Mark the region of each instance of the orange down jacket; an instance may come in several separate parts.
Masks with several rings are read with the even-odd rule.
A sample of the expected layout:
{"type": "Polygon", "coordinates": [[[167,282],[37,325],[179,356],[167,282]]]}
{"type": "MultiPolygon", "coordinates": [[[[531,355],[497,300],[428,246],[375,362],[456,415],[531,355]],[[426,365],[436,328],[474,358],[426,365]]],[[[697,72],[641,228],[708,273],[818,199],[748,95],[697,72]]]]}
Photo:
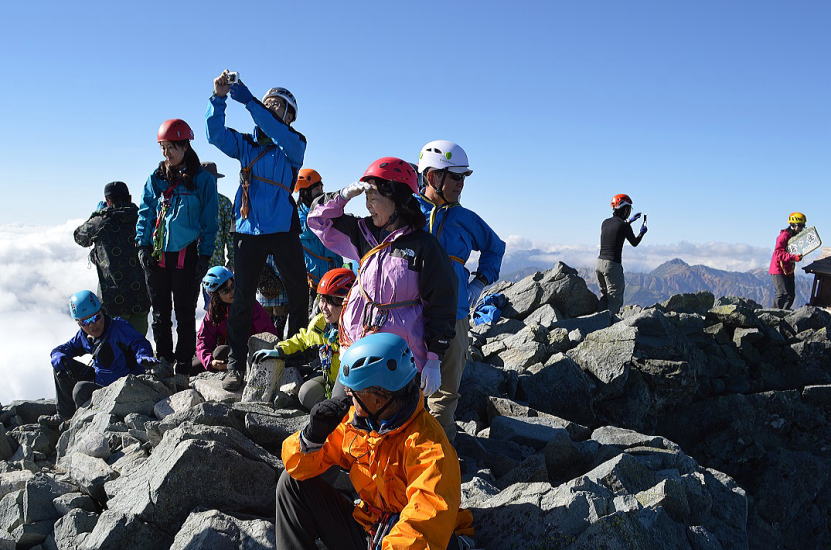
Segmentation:
{"type": "Polygon", "coordinates": [[[303,480],[320,475],[335,464],[348,471],[353,485],[361,500],[352,514],[368,533],[384,512],[401,514],[399,520],[383,540],[382,550],[428,549],[445,550],[453,533],[472,534],[472,514],[467,510],[460,510],[461,478],[458,458],[439,423],[423,407],[422,397],[413,413],[399,428],[381,434],[356,427],[351,420],[355,412],[353,407],[320,449],[307,452],[301,450],[300,431],[283,441],[282,458],[286,470],[294,479],[303,480]]]}

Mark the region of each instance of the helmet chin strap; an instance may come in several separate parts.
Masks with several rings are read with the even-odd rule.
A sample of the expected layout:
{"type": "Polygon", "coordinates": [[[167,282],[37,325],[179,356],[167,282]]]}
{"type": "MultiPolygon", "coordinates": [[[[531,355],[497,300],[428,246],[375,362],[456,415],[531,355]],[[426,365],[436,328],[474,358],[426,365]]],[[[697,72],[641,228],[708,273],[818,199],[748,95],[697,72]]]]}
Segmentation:
{"type": "MultiPolygon", "coordinates": [[[[442,176],[438,186],[434,186],[436,193],[445,203],[448,202],[444,194],[444,190],[445,182],[447,175],[447,171],[442,171],[442,176]]],[[[430,182],[428,176],[428,185],[432,186],[430,182]]]]}
{"type": "Polygon", "coordinates": [[[382,229],[386,230],[391,232],[391,229],[388,229],[390,225],[391,225],[397,222],[399,217],[398,211],[397,207],[387,221],[381,228],[382,229]]]}
{"type": "Polygon", "coordinates": [[[369,409],[363,401],[354,392],[352,396],[366,413],[371,427],[377,430],[380,426],[380,415],[392,404],[393,400],[391,397],[388,401],[374,413],[370,413],[369,409]]]}

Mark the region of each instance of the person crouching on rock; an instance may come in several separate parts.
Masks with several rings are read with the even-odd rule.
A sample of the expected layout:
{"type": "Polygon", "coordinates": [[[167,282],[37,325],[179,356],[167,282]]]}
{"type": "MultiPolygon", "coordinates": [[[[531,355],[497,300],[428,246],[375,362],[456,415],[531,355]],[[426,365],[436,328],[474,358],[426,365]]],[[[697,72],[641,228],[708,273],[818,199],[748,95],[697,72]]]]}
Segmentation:
{"type": "Polygon", "coordinates": [[[315,346],[318,352],[320,375],[307,380],[299,389],[298,397],[302,405],[308,410],[323,399],[333,397],[341,397],[345,395],[343,388],[337,381],[340,363],[338,335],[339,319],[343,305],[343,301],[355,281],[355,275],[351,270],[344,268],[335,268],[325,273],[316,287],[317,297],[321,312],[312,319],[308,327],[300,330],[295,336],[277,343],[273,349],[265,349],[255,352],[252,357],[252,362],[257,364],[268,358],[287,358],[301,353],[315,346]]]}
{"type": "Polygon", "coordinates": [[[399,336],[388,333],[375,333],[358,340],[342,354],[339,378],[348,396],[321,401],[311,410],[308,426],[283,441],[282,456],[285,468],[277,484],[276,538],[278,550],[315,549],[318,537],[328,548],[360,550],[382,548],[458,548],[457,534],[472,534],[472,516],[468,510],[460,510],[461,493],[459,460],[439,422],[424,409],[424,394],[419,389],[415,360],[406,342],[399,336]],[[356,505],[321,477],[332,465],[348,470],[353,487],[359,498],[356,505]]]}
{"type": "MultiPolygon", "coordinates": [[[[210,297],[208,309],[197,334],[196,355],[192,362],[190,375],[205,371],[225,371],[230,350],[228,344],[228,315],[234,299],[234,274],[225,266],[215,266],[208,270],[202,280],[202,286],[210,297]]],[[[277,331],[269,315],[261,305],[255,301],[253,305],[251,325],[249,335],[266,332],[277,335],[277,331]]]]}
{"type": "Polygon", "coordinates": [[[645,217],[637,237],[630,225],[642,216],[640,212],[630,216],[632,209],[632,200],[627,194],[618,194],[613,197],[611,204],[613,211],[613,215],[603,221],[601,228],[600,252],[596,265],[596,274],[601,292],[601,309],[607,308],[612,315],[616,315],[623,305],[625,284],[624,273],[622,265],[622,248],[626,239],[634,248],[640,243],[647,230],[645,217]]]}
{"type": "Polygon", "coordinates": [[[802,261],[802,256],[798,254],[790,254],[787,250],[789,240],[803,230],[807,221],[805,214],[798,212],[792,212],[788,219],[789,226],[781,231],[777,237],[769,268],[769,272],[772,278],[776,293],[774,307],[782,309],[791,309],[795,298],[795,262],[802,261]]]}
{"type": "Polygon", "coordinates": [[[72,417],[77,408],[89,401],[94,390],[108,385],[120,378],[132,374],[144,374],[146,367],[157,365],[150,342],[126,321],[118,317],[110,317],[103,311],[101,302],[95,294],[87,289],[72,295],[69,302],[71,314],[80,328],[73,338],[53,349],[51,353],[51,363],[53,368],[57,402],[57,414],[43,420],[56,426],[72,417]],[[73,358],[90,354],[93,361],[89,366],[73,358]]]}

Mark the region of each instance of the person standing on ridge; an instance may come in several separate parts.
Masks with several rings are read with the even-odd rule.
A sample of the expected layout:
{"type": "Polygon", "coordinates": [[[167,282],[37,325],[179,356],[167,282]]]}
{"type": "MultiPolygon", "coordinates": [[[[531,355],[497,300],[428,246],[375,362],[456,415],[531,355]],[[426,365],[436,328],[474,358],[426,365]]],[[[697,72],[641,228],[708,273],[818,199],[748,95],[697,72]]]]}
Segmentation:
{"type": "Polygon", "coordinates": [[[414,195],[418,192],[416,172],[408,162],[394,157],[383,157],[371,163],[360,180],[316,201],[308,217],[309,226],[327,247],[346,258],[360,259],[357,279],[345,301],[339,329],[341,349],[345,350],[355,341],[372,332],[388,332],[397,334],[406,340],[413,353],[425,395],[432,395],[441,386],[441,360],[454,336],[457,303],[455,274],[446,253],[436,238],[424,230],[426,220],[414,195]],[[348,201],[365,192],[369,216],[362,219],[344,212],[348,201]]]}
{"type": "Polygon", "coordinates": [[[602,222],[601,229],[600,253],[596,265],[596,274],[602,295],[600,308],[609,310],[610,314],[616,315],[623,305],[623,300],[625,285],[624,271],[622,265],[622,251],[624,240],[628,240],[631,245],[635,247],[640,243],[647,230],[645,216],[638,235],[634,235],[631,224],[641,217],[641,213],[631,214],[633,201],[627,194],[618,194],[613,197],[611,204],[613,211],[613,215],[602,222]]]}
{"type": "Polygon", "coordinates": [[[192,130],[183,119],[166,120],[160,127],[157,139],[164,158],[145,183],[136,229],[136,241],[139,247],[139,260],[144,269],[153,309],[152,325],[157,357],[178,366],[183,373],[189,371],[196,345],[195,313],[200,280],[207,270],[213,252],[217,229],[217,195],[216,178],[202,166],[190,143],[194,138],[192,130]],[[173,346],[171,314],[175,310],[177,337],[175,352],[173,346]]]}
{"type": "Polygon", "coordinates": [[[94,246],[89,255],[90,262],[96,266],[104,311],[111,317],[118,316],[124,318],[142,335],[147,334],[150,303],[143,271],[140,267],[135,241],[138,207],[132,202],[128,187],[124,182],[116,181],[105,184],[104,191],[105,203],[103,208],[95,211],[86,222],[74,230],[75,242],[84,247],[94,246]]]}
{"type": "MultiPolygon", "coordinates": [[[[233,210],[233,203],[224,195],[218,192],[218,211],[217,218],[218,230],[215,242],[214,252],[209,263],[209,267],[224,266],[233,272],[234,252],[234,236],[235,224],[233,210]]],[[[218,172],[216,164],[212,162],[203,162],[202,167],[218,179],[226,177],[218,172]]],[[[203,287],[204,309],[208,310],[210,297],[203,287]]]]}
{"type": "Polygon", "coordinates": [[[466,152],[456,143],[444,140],[435,140],[424,145],[419,155],[418,170],[423,176],[423,192],[416,197],[427,220],[426,230],[437,238],[452,262],[458,284],[455,335],[442,361],[441,385],[438,391],[428,396],[428,409],[439,421],[452,444],[456,436],[455,413],[459,397],[459,387],[467,356],[470,308],[475,305],[484,288],[498,279],[506,243],[474,212],[460,205],[459,200],[467,177],[472,174],[466,152]],[[481,252],[476,270],[472,278],[465,265],[473,249],[481,252]]]}
{"type": "Polygon", "coordinates": [[[312,202],[319,196],[323,194],[323,184],[321,176],[317,171],[310,169],[300,169],[294,189],[298,194],[298,214],[301,226],[300,238],[303,249],[310,293],[310,304],[314,303],[316,289],[323,275],[332,269],[343,266],[343,259],[325,247],[317,236],[308,228],[307,219],[312,202]]]}
{"type": "Polygon", "coordinates": [[[248,348],[247,340],[260,272],[265,266],[266,258],[270,253],[276,262],[288,295],[288,325],[290,334],[295,334],[308,323],[308,287],[303,253],[300,241],[300,223],[291,190],[304,160],[306,138],[290,126],[297,116],[297,103],[292,93],[284,88],[270,88],[259,102],[242,82],[228,84],[228,72],[224,71],[214,81],[214,93],[211,97],[206,121],[208,140],[224,153],[240,162],[240,184],[234,201],[235,231],[235,294],[228,321],[228,331],[230,350],[228,369],[222,386],[227,390],[236,392],[243,383],[241,371],[245,368],[248,348]],[[251,115],[256,126],[251,134],[242,134],[225,126],[226,96],[230,93],[232,99],[244,105],[251,115]]]}
{"type": "Polygon", "coordinates": [[[788,227],[780,231],[776,241],[769,268],[769,273],[773,281],[776,293],[773,306],[782,309],[791,309],[795,298],[795,262],[802,261],[802,256],[798,254],[790,254],[787,250],[787,246],[790,239],[804,230],[807,220],[806,216],[801,212],[792,212],[788,218],[788,227]]]}

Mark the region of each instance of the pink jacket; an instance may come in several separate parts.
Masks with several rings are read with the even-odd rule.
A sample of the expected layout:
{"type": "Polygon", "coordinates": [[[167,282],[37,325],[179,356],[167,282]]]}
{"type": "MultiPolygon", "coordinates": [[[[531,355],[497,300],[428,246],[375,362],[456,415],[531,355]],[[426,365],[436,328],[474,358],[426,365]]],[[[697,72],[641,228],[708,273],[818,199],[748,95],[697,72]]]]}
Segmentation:
{"type": "Polygon", "coordinates": [[[362,219],[343,213],[347,200],[337,194],[328,200],[314,206],[307,219],[308,226],[320,239],[327,248],[346,258],[362,260],[357,282],[350,290],[342,313],[340,325],[341,353],[353,342],[373,331],[393,333],[405,339],[413,353],[419,372],[428,359],[441,358],[455,334],[456,302],[456,279],[450,261],[436,238],[421,229],[401,228],[383,237],[367,218],[362,219]],[[387,310],[380,309],[375,304],[400,304],[387,310]]]}
{"type": "MultiPolygon", "coordinates": [[[[210,320],[210,313],[207,313],[203,320],[197,335],[196,354],[205,369],[209,371],[209,366],[213,358],[212,354],[217,345],[227,344],[227,313],[225,320],[217,324],[210,320]]],[[[265,332],[277,335],[277,331],[268,314],[259,303],[255,301],[252,311],[252,330],[250,334],[257,334],[265,332]]]]}
{"type": "Polygon", "coordinates": [[[787,229],[783,229],[777,238],[769,269],[769,274],[776,275],[789,275],[794,273],[795,267],[795,262],[798,260],[799,256],[787,252],[787,248],[788,242],[791,237],[791,232],[787,229]]]}

